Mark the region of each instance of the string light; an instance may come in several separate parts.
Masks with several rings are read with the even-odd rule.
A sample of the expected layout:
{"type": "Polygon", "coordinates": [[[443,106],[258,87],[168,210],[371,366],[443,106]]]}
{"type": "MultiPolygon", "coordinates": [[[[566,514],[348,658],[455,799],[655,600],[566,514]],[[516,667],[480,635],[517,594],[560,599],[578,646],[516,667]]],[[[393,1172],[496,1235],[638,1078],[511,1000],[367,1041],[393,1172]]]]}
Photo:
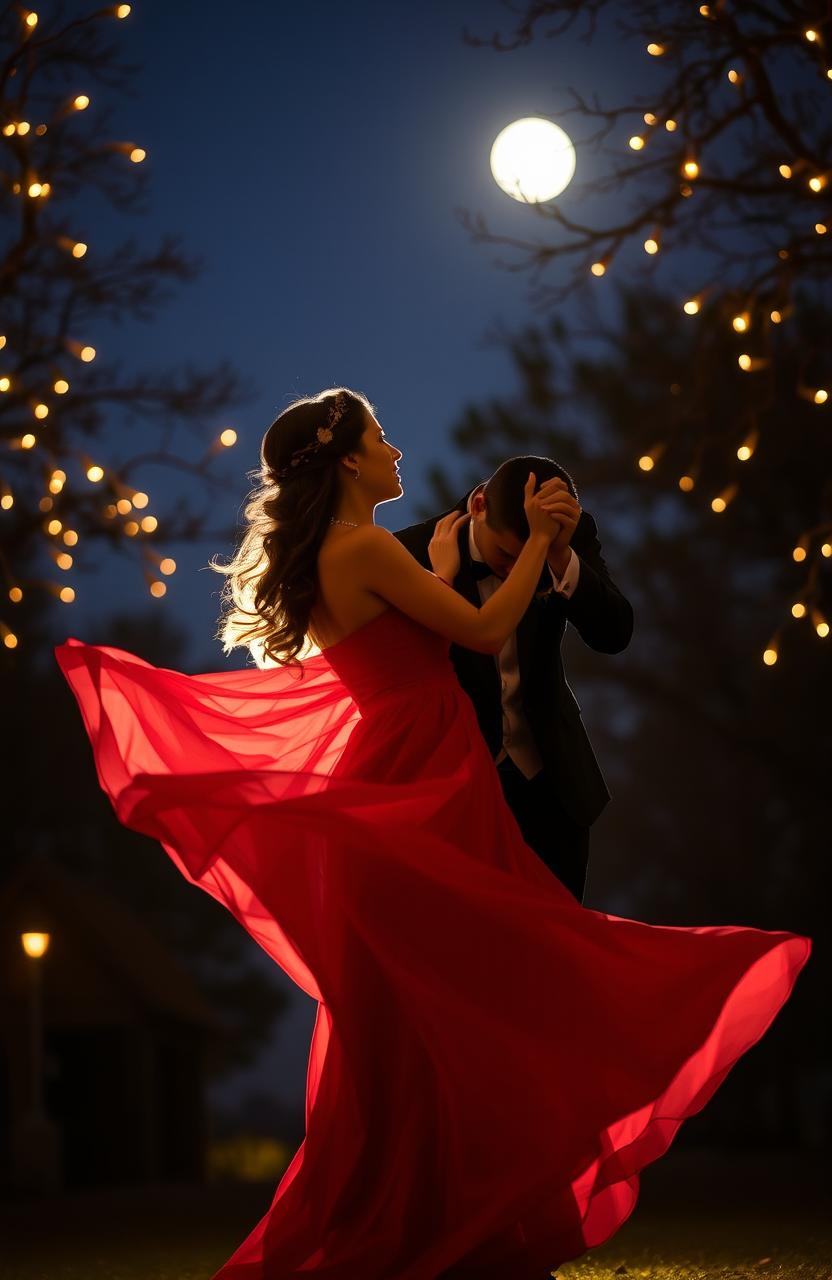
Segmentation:
{"type": "Polygon", "coordinates": [[[812,622],[817,634],[821,638],[826,638],[829,634],[830,628],[828,623],[825,618],[818,609],[814,608],[811,611],[812,622]]]}
{"type": "Polygon", "coordinates": [[[697,298],[691,298],[684,303],[683,308],[684,312],[689,315],[696,315],[700,309],[700,300],[697,298]]]}
{"type": "Polygon", "coordinates": [[[695,482],[694,477],[688,474],[684,474],[679,478],[678,485],[683,492],[689,492],[693,490],[695,486],[695,482]]]}
{"type": "Polygon", "coordinates": [[[644,241],[644,250],[650,255],[654,255],[658,253],[659,249],[659,242],[655,237],[651,237],[644,241]]]}
{"type": "Polygon", "coordinates": [[[771,311],[770,316],[772,323],[776,324],[780,324],[783,318],[782,313],[776,309],[771,311]]]}
{"type": "Polygon", "coordinates": [[[644,148],[645,144],[645,140],[643,136],[639,135],[633,135],[628,139],[628,144],[633,151],[638,151],[644,148]]]}
{"type": "Polygon", "coordinates": [[[772,666],[778,661],[778,651],[773,642],[772,641],[764,651],[763,658],[764,663],[768,666],[772,666]]]}
{"type": "Polygon", "coordinates": [[[700,170],[698,162],[693,159],[687,159],[682,166],[682,171],[684,176],[689,179],[694,179],[699,176],[700,170]]]}
{"type": "Polygon", "coordinates": [[[168,577],[176,571],[176,561],[168,556],[160,561],[159,566],[160,572],[168,577]]]}
{"type": "Polygon", "coordinates": [[[779,173],[785,180],[791,179],[793,172],[791,166],[785,163],[779,165],[779,173]]]}
{"type": "Polygon", "coordinates": [[[808,540],[803,537],[793,549],[792,554],[793,560],[797,563],[805,562],[808,552],[808,540]]]}
{"type": "Polygon", "coordinates": [[[743,333],[748,330],[750,322],[749,312],[743,312],[733,317],[732,322],[732,326],[736,332],[743,333]]]}
{"type": "Polygon", "coordinates": [[[63,534],[62,539],[65,545],[69,546],[73,546],[77,545],[79,538],[77,532],[71,529],[66,529],[63,534]]]}
{"type": "Polygon", "coordinates": [[[652,112],[648,112],[643,114],[643,119],[644,123],[651,127],[657,124],[657,118],[652,112]]]}
{"type": "Polygon", "coordinates": [[[607,268],[606,264],[602,259],[593,263],[590,268],[592,274],[597,277],[602,277],[606,272],[607,268]]]}
{"type": "Polygon", "coordinates": [[[8,592],[8,597],[11,603],[20,603],[23,598],[23,590],[17,585],[13,585],[8,592]]]}
{"type": "Polygon", "coordinates": [[[98,483],[104,478],[104,470],[99,464],[91,464],[87,467],[86,476],[89,481],[93,483],[98,483]]]}
{"type": "Polygon", "coordinates": [[[804,38],[811,43],[815,43],[819,41],[819,34],[815,29],[809,28],[804,31],[804,38]]]}
{"type": "Polygon", "coordinates": [[[821,545],[821,554],[827,558],[832,557],[832,543],[826,542],[821,545]]]}
{"type": "Polygon", "coordinates": [[[149,497],[144,491],[134,491],[131,496],[132,506],[138,509],[142,509],[146,508],[149,502],[149,497]]]}
{"type": "Polygon", "coordinates": [[[814,393],[813,400],[816,405],[822,405],[826,403],[828,399],[828,391],[823,388],[819,388],[814,393]]]}
{"type": "Polygon", "coordinates": [[[117,513],[123,515],[129,514],[132,509],[132,504],[131,500],[125,497],[120,497],[116,504],[117,513]]]}
{"type": "Polygon", "coordinates": [[[4,646],[10,650],[15,649],[18,645],[18,638],[4,623],[0,622],[0,635],[2,635],[4,646]]]}
{"type": "Polygon", "coordinates": [[[156,516],[149,515],[142,518],[141,522],[140,522],[142,530],[147,533],[151,533],[155,531],[158,526],[158,522],[156,516]]]}
{"type": "Polygon", "coordinates": [[[670,118],[665,121],[665,128],[668,132],[672,132],[676,130],[677,126],[677,123],[674,119],[670,118]]]}
{"type": "Polygon", "coordinates": [[[221,433],[219,437],[219,441],[222,446],[227,448],[233,446],[237,441],[237,432],[231,428],[226,428],[221,433]]]}
{"type": "Polygon", "coordinates": [[[734,483],[729,485],[718,495],[711,501],[711,507],[714,512],[720,514],[724,512],[737,493],[738,489],[738,485],[734,483]]]}
{"type": "Polygon", "coordinates": [[[828,228],[825,223],[820,222],[815,224],[814,231],[819,235],[826,235],[828,228]]]}
{"type": "Polygon", "coordinates": [[[743,78],[740,72],[733,68],[730,68],[727,74],[728,79],[731,84],[736,86],[742,83],[743,78]]]}
{"type": "Polygon", "coordinates": [[[666,51],[666,47],[656,42],[652,42],[647,45],[647,53],[652,56],[657,57],[663,56],[666,51]]]}
{"type": "Polygon", "coordinates": [[[58,595],[62,603],[70,603],[74,602],[76,595],[75,590],[69,586],[65,586],[60,588],[58,595]]]}
{"type": "Polygon", "coordinates": [[[149,586],[150,594],[156,598],[161,598],[166,594],[167,588],[166,584],[159,580],[152,580],[149,586]]]}
{"type": "Polygon", "coordinates": [[[36,436],[32,433],[25,433],[20,440],[20,447],[25,450],[28,450],[34,447],[36,443],[36,436]]]}
{"type": "Polygon", "coordinates": [[[804,603],[797,601],[792,606],[791,611],[793,618],[800,619],[805,617],[807,611],[804,603]]]}
{"type": "Polygon", "coordinates": [[[61,531],[63,527],[61,520],[56,518],[53,518],[47,523],[46,528],[47,533],[53,536],[57,536],[61,531]]]}
{"type": "Polygon", "coordinates": [[[809,188],[815,193],[821,192],[825,187],[827,183],[826,175],[816,175],[809,179],[808,184],[809,188]]]}
{"type": "Polygon", "coordinates": [[[131,4],[119,4],[116,9],[116,17],[119,19],[124,19],[131,13],[131,4]]]}
{"type": "Polygon", "coordinates": [[[56,394],[63,395],[69,391],[69,384],[66,379],[60,378],[53,383],[53,390],[56,394]]]}

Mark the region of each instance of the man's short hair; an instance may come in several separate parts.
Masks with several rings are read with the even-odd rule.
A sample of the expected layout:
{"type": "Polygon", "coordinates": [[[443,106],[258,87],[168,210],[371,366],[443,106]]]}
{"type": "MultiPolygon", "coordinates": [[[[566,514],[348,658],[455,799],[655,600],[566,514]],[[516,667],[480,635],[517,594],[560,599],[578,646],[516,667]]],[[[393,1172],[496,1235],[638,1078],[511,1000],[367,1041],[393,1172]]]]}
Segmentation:
{"type": "Polygon", "coordinates": [[[523,542],[529,537],[529,527],[524,508],[524,491],[529,472],[534,472],[537,479],[536,489],[543,482],[554,477],[563,479],[573,497],[578,498],[577,490],[572,478],[565,469],[551,459],[532,455],[513,457],[502,463],[485,484],[484,493],[486,501],[486,522],[495,532],[509,531],[523,542]]]}

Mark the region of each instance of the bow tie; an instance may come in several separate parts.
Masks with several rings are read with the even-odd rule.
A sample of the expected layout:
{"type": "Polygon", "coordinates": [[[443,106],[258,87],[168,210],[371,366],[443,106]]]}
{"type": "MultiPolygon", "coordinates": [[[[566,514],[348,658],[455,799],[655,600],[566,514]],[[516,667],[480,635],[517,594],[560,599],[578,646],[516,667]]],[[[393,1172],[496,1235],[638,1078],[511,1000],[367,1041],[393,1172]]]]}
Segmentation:
{"type": "Polygon", "coordinates": [[[471,566],[472,575],[475,581],[481,581],[487,578],[495,576],[488,564],[483,561],[478,561],[471,558],[470,562],[471,566]]]}

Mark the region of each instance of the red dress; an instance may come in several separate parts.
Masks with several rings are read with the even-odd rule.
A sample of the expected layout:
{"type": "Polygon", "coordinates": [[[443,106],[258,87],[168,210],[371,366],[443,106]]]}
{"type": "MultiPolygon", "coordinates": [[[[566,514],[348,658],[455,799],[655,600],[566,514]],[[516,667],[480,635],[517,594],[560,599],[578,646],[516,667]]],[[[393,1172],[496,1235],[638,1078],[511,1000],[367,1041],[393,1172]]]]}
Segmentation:
{"type": "Polygon", "coordinates": [[[70,640],[55,652],[83,713],[102,785],[122,822],[159,840],[185,876],[224,904],[262,947],[319,1004],[308,1064],[305,1137],[277,1188],[272,1206],[213,1280],[432,1280],[455,1277],[543,1280],[549,1270],[610,1238],[636,1206],[640,1169],[664,1154],[683,1120],[701,1109],[742,1054],[765,1034],[811,953],[811,938],[733,925],[690,927],[651,925],[580,906],[521,838],[467,696],[456,681],[445,640],[391,608],[338,643],[304,662],[304,679],[285,667],[195,675],[156,668],[127,652],[70,640]]]}

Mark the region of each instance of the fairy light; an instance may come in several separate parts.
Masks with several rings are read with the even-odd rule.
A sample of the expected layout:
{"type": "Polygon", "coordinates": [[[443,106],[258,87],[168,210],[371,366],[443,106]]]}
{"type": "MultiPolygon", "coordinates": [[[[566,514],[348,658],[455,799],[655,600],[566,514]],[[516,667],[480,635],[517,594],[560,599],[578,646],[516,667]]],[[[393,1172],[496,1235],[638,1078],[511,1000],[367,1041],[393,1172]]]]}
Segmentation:
{"type": "Polygon", "coordinates": [[[20,447],[25,450],[32,449],[36,443],[36,437],[34,433],[25,433],[20,440],[20,447]]]}
{"type": "Polygon", "coordinates": [[[778,650],[771,642],[768,647],[764,650],[763,657],[763,661],[767,666],[771,666],[775,665],[778,659],[778,650]]]}
{"type": "Polygon", "coordinates": [[[132,506],[137,509],[142,509],[146,508],[149,502],[149,497],[145,492],[137,491],[131,495],[132,506]]]}
{"type": "Polygon", "coordinates": [[[756,430],[751,432],[737,449],[737,456],[740,461],[747,461],[752,457],[758,442],[758,434],[756,430]]]}
{"type": "Polygon", "coordinates": [[[62,539],[65,545],[69,546],[73,546],[77,545],[79,538],[77,532],[71,529],[66,529],[63,534],[62,539]]]}
{"type": "Polygon", "coordinates": [[[809,179],[808,184],[809,188],[815,193],[822,192],[827,184],[827,180],[825,175],[815,175],[809,179]]]}
{"type": "Polygon", "coordinates": [[[0,378],[0,391],[5,392],[9,391],[11,388],[11,379],[5,375],[0,378]]]}
{"type": "Polygon", "coordinates": [[[791,614],[796,620],[805,617],[807,611],[804,602],[798,601],[791,606],[791,614]]]}
{"type": "Polygon", "coordinates": [[[56,394],[63,395],[69,391],[69,385],[70,385],[66,379],[60,378],[53,383],[53,390],[56,394]]]}
{"type": "Polygon", "coordinates": [[[742,83],[743,78],[740,72],[733,68],[730,68],[727,74],[727,77],[730,83],[736,86],[742,83]]]}
{"type": "Polygon", "coordinates": [[[237,441],[237,432],[231,428],[226,428],[221,433],[219,437],[219,441],[222,446],[227,448],[233,446],[237,441]]]}
{"type": "Polygon", "coordinates": [[[66,474],[62,469],[55,469],[52,473],[49,479],[48,486],[50,493],[54,494],[58,494],[62,491],[67,479],[66,474]]]}
{"type": "Polygon", "coordinates": [[[156,598],[161,598],[166,594],[167,588],[166,584],[159,580],[152,580],[149,585],[149,590],[151,595],[156,598]]]}
{"type": "Polygon", "coordinates": [[[604,262],[599,260],[593,263],[590,268],[592,274],[597,277],[602,277],[606,272],[607,267],[604,262]]]}
{"type": "Polygon", "coordinates": [[[96,350],[94,347],[87,345],[82,348],[80,352],[80,358],[82,362],[89,363],[95,359],[96,355],[96,350]]]}
{"type": "Polygon", "coordinates": [[[634,135],[629,138],[628,143],[629,147],[635,151],[638,151],[643,149],[645,145],[645,140],[643,136],[639,135],[634,135]]]}
{"type": "Polygon", "coordinates": [[[78,94],[73,100],[72,106],[79,111],[85,110],[90,105],[90,98],[85,94],[78,94]]]}
{"type": "Polygon", "coordinates": [[[142,162],[146,157],[146,150],[139,147],[132,147],[129,154],[129,157],[132,162],[137,164],[142,162]]]}
{"type": "Polygon", "coordinates": [[[40,420],[45,419],[49,413],[49,408],[45,403],[39,402],[34,407],[33,412],[35,417],[40,420]]]}
{"type": "Polygon", "coordinates": [[[87,467],[86,476],[89,481],[93,483],[99,483],[104,477],[104,470],[99,464],[91,464],[87,467]]]}
{"type": "Polygon", "coordinates": [[[650,112],[646,112],[643,116],[644,123],[651,127],[657,124],[657,118],[654,114],[650,112]]]}
{"type": "Polygon", "coordinates": [[[138,522],[132,520],[125,523],[123,530],[126,536],[131,537],[137,536],[140,531],[140,526],[138,522]]]}
{"type": "Polygon", "coordinates": [[[158,526],[158,522],[156,517],[152,515],[144,516],[140,523],[142,531],[149,533],[154,532],[158,526]]]}
{"type": "Polygon", "coordinates": [[[638,460],[638,465],[641,470],[647,472],[651,471],[655,465],[655,459],[649,454],[641,456],[638,460]]]}
{"type": "Polygon", "coordinates": [[[670,118],[665,121],[665,129],[669,132],[674,132],[677,128],[677,123],[674,119],[670,118]]]}
{"type": "Polygon", "coordinates": [[[711,500],[711,508],[715,513],[720,514],[724,512],[738,491],[738,486],[735,484],[730,484],[718,495],[711,500]]]}
{"type": "Polygon", "coordinates": [[[119,4],[116,8],[115,16],[119,19],[125,19],[131,12],[131,4],[119,4]]]}
{"type": "Polygon", "coordinates": [[[654,255],[658,253],[659,249],[659,242],[655,237],[651,237],[644,241],[644,251],[650,255],[654,255]]]}
{"type": "Polygon", "coordinates": [[[785,180],[791,179],[793,172],[791,166],[786,163],[779,164],[779,173],[785,180]]]}
{"type": "Polygon", "coordinates": [[[819,41],[819,34],[814,28],[807,28],[803,33],[806,40],[811,43],[815,43],[819,41]]]}
{"type": "Polygon", "coordinates": [[[749,312],[743,312],[733,317],[732,322],[732,326],[735,331],[742,334],[748,330],[750,322],[749,312]]]}
{"type": "Polygon", "coordinates": [[[41,512],[46,513],[52,510],[54,504],[52,496],[46,495],[39,500],[38,507],[41,512]]]}
{"type": "Polygon", "coordinates": [[[652,42],[647,45],[646,50],[649,55],[655,57],[662,57],[666,51],[666,47],[657,42],[652,42]]]}
{"type": "Polygon", "coordinates": [[[684,312],[689,315],[696,315],[700,310],[700,300],[696,298],[691,298],[686,301],[683,306],[684,312]]]}
{"type": "Polygon", "coordinates": [[[822,405],[826,403],[828,399],[828,391],[822,387],[814,391],[813,400],[816,405],[822,405]]]}
{"type": "Polygon", "coordinates": [[[76,595],[75,590],[69,586],[65,586],[60,588],[58,595],[62,603],[70,603],[74,602],[76,595]]]}
{"type": "Polygon", "coordinates": [[[678,487],[684,492],[689,492],[693,490],[695,486],[694,478],[688,474],[683,474],[678,481],[678,487]]]}
{"type": "Polygon", "coordinates": [[[169,576],[176,572],[176,563],[174,559],[169,557],[166,557],[161,560],[159,564],[159,569],[162,574],[169,576]]]}
{"type": "Polygon", "coordinates": [[[750,371],[752,364],[752,359],[750,355],[746,353],[743,353],[738,356],[738,366],[744,371],[750,371]]]}
{"type": "Polygon", "coordinates": [[[14,502],[14,498],[12,492],[9,490],[5,490],[0,496],[0,509],[7,511],[13,508],[14,502]]]}
{"type": "Polygon", "coordinates": [[[18,645],[18,637],[4,624],[0,621],[0,635],[2,635],[4,646],[10,650],[15,649],[18,645]]]}
{"type": "Polygon", "coordinates": [[[64,571],[67,571],[73,567],[73,556],[67,552],[56,552],[54,555],[55,562],[60,569],[64,571]]]}
{"type": "Polygon", "coordinates": [[[682,172],[685,177],[689,179],[694,179],[699,176],[700,171],[700,167],[697,161],[693,159],[687,159],[682,166],[682,172]]]}
{"type": "Polygon", "coordinates": [[[775,324],[780,324],[783,318],[782,314],[779,310],[775,309],[771,311],[770,316],[771,322],[775,324]]]}
{"type": "Polygon", "coordinates": [[[125,497],[117,499],[116,508],[119,515],[127,515],[132,509],[132,504],[131,500],[125,497]]]}
{"type": "Polygon", "coordinates": [[[792,550],[792,558],[797,563],[801,563],[806,560],[808,552],[808,547],[806,539],[802,538],[792,550]]]}
{"type": "Polygon", "coordinates": [[[832,543],[824,542],[821,546],[821,554],[826,558],[832,557],[832,543]]]}
{"type": "Polygon", "coordinates": [[[821,612],[814,607],[811,611],[812,623],[819,638],[826,638],[829,634],[830,628],[827,621],[821,612]]]}
{"type": "Polygon", "coordinates": [[[46,528],[47,533],[53,536],[57,536],[61,531],[63,527],[62,520],[54,518],[47,523],[46,528]]]}

